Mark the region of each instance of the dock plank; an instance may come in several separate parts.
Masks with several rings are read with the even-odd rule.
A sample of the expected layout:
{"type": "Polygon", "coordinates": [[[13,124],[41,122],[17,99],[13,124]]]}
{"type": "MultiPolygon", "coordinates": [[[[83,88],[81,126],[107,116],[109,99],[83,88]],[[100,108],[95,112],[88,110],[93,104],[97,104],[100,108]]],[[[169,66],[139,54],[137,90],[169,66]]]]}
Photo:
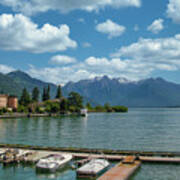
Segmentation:
{"type": "Polygon", "coordinates": [[[106,155],[96,154],[82,153],[69,153],[73,155],[73,157],[78,158],[89,158],[90,157],[94,159],[99,158],[106,159],[114,161],[118,161],[122,160],[127,156],[115,155],[106,155]]]}
{"type": "Polygon", "coordinates": [[[176,157],[171,158],[161,157],[141,157],[143,156],[139,157],[140,160],[144,162],[154,162],[158,163],[156,162],[163,163],[180,163],[180,158],[174,158],[176,157]]]}
{"type": "Polygon", "coordinates": [[[128,156],[124,158],[122,162],[123,163],[127,164],[131,164],[135,162],[136,158],[136,156],[128,156]]]}
{"type": "Polygon", "coordinates": [[[140,166],[141,164],[141,162],[140,161],[136,161],[132,164],[126,164],[120,163],[108,171],[97,180],[128,180],[128,178],[130,178],[140,166]]]}
{"type": "MultiPolygon", "coordinates": [[[[60,151],[56,151],[38,150],[27,149],[29,148],[25,149],[29,151],[35,152],[35,154],[34,154],[27,159],[30,161],[35,162],[41,158],[46,156],[50,154],[58,154],[65,153],[73,155],[74,159],[75,158],[85,159],[90,157],[93,158],[98,158],[107,159],[111,161],[118,161],[118,162],[124,159],[126,156],[121,155],[103,154],[81,153],[75,152],[77,153],[71,152],[60,151]],[[36,154],[37,153],[39,154],[36,154]]],[[[152,157],[148,156],[138,156],[139,160],[143,162],[150,162],[154,163],[158,162],[163,163],[180,163],[180,157],[164,157],[156,156],[152,157]]],[[[3,147],[5,148],[0,148],[0,153],[2,153],[8,149],[8,147],[3,147]]],[[[22,148],[17,148],[20,149],[22,148]]],[[[23,148],[22,150],[24,150],[23,148]]]]}

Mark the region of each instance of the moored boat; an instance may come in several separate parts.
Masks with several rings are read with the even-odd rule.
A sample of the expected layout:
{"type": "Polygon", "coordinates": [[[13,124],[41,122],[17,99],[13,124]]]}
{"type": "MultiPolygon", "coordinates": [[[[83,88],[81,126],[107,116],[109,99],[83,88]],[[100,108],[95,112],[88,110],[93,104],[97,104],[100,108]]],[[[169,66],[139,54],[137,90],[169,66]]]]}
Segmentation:
{"type": "Polygon", "coordinates": [[[54,172],[63,167],[70,161],[72,160],[72,155],[68,154],[52,154],[48,156],[39,160],[36,165],[36,170],[39,171],[50,172],[54,172]]]}
{"type": "Polygon", "coordinates": [[[3,162],[5,164],[12,163],[16,163],[22,161],[22,159],[26,156],[31,153],[31,151],[18,149],[6,149],[8,150],[0,151],[0,162],[3,162]]]}
{"type": "Polygon", "coordinates": [[[77,177],[82,178],[89,178],[94,177],[94,178],[103,173],[109,166],[110,165],[108,161],[104,159],[92,159],[90,162],[84,165],[77,170],[77,177]]]}
{"type": "Polygon", "coordinates": [[[4,154],[7,150],[5,149],[0,149],[0,156],[4,154]]]}
{"type": "Polygon", "coordinates": [[[1,149],[0,152],[0,162],[3,162],[3,158],[5,153],[6,153],[7,150],[5,149],[1,149]]]}
{"type": "Polygon", "coordinates": [[[1,159],[1,163],[2,161],[4,165],[7,164],[16,162],[16,155],[18,154],[18,150],[16,149],[8,149],[5,151],[6,152],[2,154],[1,159]]]}
{"type": "Polygon", "coordinates": [[[81,109],[80,111],[80,115],[86,117],[88,116],[88,110],[86,109],[81,109]]]}
{"type": "Polygon", "coordinates": [[[16,160],[17,162],[24,161],[24,157],[25,158],[29,155],[33,154],[33,151],[25,150],[19,149],[18,153],[16,155],[16,160]]]}

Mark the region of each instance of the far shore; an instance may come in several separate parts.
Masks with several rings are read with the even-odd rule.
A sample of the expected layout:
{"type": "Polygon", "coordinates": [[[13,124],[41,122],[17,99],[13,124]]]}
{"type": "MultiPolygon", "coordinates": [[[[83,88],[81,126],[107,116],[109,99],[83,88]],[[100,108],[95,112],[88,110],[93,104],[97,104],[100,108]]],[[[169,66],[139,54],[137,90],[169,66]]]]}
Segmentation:
{"type": "Polygon", "coordinates": [[[63,114],[59,113],[42,113],[44,114],[36,113],[16,113],[8,114],[10,113],[6,114],[0,115],[0,119],[16,118],[25,118],[25,117],[29,118],[34,117],[51,117],[66,116],[72,115],[77,116],[83,116],[78,113],[61,113],[63,114]]]}
{"type": "MultiPolygon", "coordinates": [[[[66,116],[79,116],[83,117],[84,115],[81,114],[76,112],[68,112],[66,113],[6,113],[2,115],[0,115],[0,119],[18,118],[23,118],[28,117],[26,118],[37,117],[59,117],[63,116],[61,117],[66,116]]],[[[118,112],[112,112],[96,111],[89,111],[88,114],[95,113],[118,113],[118,112]]],[[[123,113],[124,112],[120,112],[119,113],[123,113]]]]}

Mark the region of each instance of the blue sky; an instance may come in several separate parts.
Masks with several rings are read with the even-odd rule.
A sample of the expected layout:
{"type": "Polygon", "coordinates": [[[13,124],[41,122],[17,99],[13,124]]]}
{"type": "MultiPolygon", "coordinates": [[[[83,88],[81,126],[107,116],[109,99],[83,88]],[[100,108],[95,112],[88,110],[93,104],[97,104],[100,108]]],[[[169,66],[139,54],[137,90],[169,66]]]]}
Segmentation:
{"type": "Polygon", "coordinates": [[[51,0],[28,0],[1,0],[0,5],[0,72],[5,73],[16,70],[22,70],[37,78],[59,84],[64,84],[70,81],[74,81],[106,75],[110,77],[121,77],[133,80],[144,79],[150,77],[162,77],[170,81],[180,83],[180,0],[160,0],[156,1],[144,0],[51,0]]]}

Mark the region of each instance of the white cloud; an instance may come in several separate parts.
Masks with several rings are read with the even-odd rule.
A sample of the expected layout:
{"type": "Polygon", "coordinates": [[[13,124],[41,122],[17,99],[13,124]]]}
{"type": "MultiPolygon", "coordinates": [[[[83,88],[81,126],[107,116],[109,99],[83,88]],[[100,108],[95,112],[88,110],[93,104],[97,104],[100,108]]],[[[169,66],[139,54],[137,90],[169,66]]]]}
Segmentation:
{"type": "Polygon", "coordinates": [[[4,74],[11,72],[15,70],[14,68],[6,65],[0,64],[0,72],[4,74]]]}
{"type": "Polygon", "coordinates": [[[180,69],[180,34],[178,34],[174,36],[175,37],[156,39],[140,39],[139,41],[128,46],[122,47],[115,53],[111,56],[113,57],[117,57],[125,59],[129,59],[132,63],[138,64],[139,63],[143,65],[147,71],[149,73],[150,73],[154,70],[159,70],[157,69],[172,71],[180,69]]]}
{"type": "Polygon", "coordinates": [[[53,26],[49,24],[44,24],[43,27],[39,28],[37,24],[33,23],[30,19],[20,14],[13,15],[9,14],[2,14],[0,17],[0,49],[6,50],[21,51],[26,51],[34,53],[55,52],[59,51],[63,51],[69,48],[74,48],[78,45],[75,41],[71,40],[69,36],[70,32],[69,26],[65,25],[60,25],[59,27],[53,26]]]}
{"type": "Polygon", "coordinates": [[[163,22],[165,21],[162,19],[158,19],[154,21],[153,22],[150,26],[148,26],[147,30],[153,32],[151,33],[157,34],[164,29],[163,22]]]}
{"type": "Polygon", "coordinates": [[[48,68],[50,67],[42,68],[38,68],[31,66],[29,70],[26,72],[29,73],[32,77],[37,78],[46,81],[54,83],[63,85],[70,81],[72,81],[76,82],[84,78],[84,79],[92,77],[92,74],[86,70],[82,68],[77,68],[74,64],[73,66],[67,67],[62,67],[48,68]]]}
{"type": "Polygon", "coordinates": [[[102,58],[94,57],[93,56],[86,59],[82,62],[77,62],[68,66],[56,67],[48,68],[39,68],[31,67],[28,72],[34,77],[39,78],[43,80],[53,82],[59,84],[59,83],[64,84],[70,81],[74,81],[76,82],[83,79],[93,78],[99,76],[107,75],[110,77],[124,77],[131,80],[136,80],[143,79],[151,75],[152,72],[156,70],[173,71],[180,70],[180,34],[170,38],[158,39],[155,40],[151,39],[141,39],[137,42],[125,47],[120,48],[110,59],[103,57],[102,58]]]}
{"type": "Polygon", "coordinates": [[[150,76],[154,71],[162,70],[163,71],[173,71],[180,70],[180,34],[178,34],[173,37],[156,39],[140,39],[135,43],[120,48],[117,52],[113,54],[111,58],[101,57],[102,58],[94,57],[89,57],[82,62],[78,62],[71,64],[67,66],[47,68],[41,68],[31,67],[28,72],[34,77],[39,78],[43,80],[53,82],[59,84],[59,83],[64,84],[70,81],[74,81],[76,82],[83,79],[93,78],[99,76],[107,75],[112,78],[115,77],[124,77],[130,80],[136,80],[143,79],[150,76]]]}
{"type": "Polygon", "coordinates": [[[45,12],[49,10],[57,10],[61,12],[66,12],[74,10],[79,9],[87,11],[98,11],[98,10],[107,6],[110,6],[114,8],[125,7],[132,6],[136,7],[140,7],[141,5],[141,0],[27,0],[1,0],[0,3],[0,4],[11,7],[15,11],[30,15],[39,12],[45,12]]]}
{"type": "Polygon", "coordinates": [[[85,48],[88,48],[92,46],[89,42],[85,42],[83,44],[82,42],[82,46],[85,48]]]}
{"type": "Polygon", "coordinates": [[[136,80],[141,79],[148,75],[149,71],[146,70],[146,66],[143,64],[135,62],[133,62],[129,60],[124,61],[119,58],[113,58],[111,59],[103,58],[90,57],[86,59],[85,58],[84,62],[78,62],[75,64],[69,66],[55,67],[35,68],[37,67],[31,66],[30,68],[27,72],[32,76],[39,79],[46,81],[51,82],[58,84],[65,84],[70,81],[76,82],[83,79],[87,79],[91,78],[100,77],[107,75],[112,78],[115,77],[124,77],[131,80],[136,80]]]}
{"type": "Polygon", "coordinates": [[[113,59],[102,58],[90,57],[86,59],[85,62],[86,69],[90,72],[96,73],[98,76],[107,75],[111,77],[117,77],[122,76],[129,79],[134,80],[136,80],[145,76],[148,74],[147,70],[145,70],[145,66],[143,64],[135,62],[130,61],[132,60],[125,59],[127,60],[123,60],[120,58],[111,58],[113,59]]]}
{"type": "Polygon", "coordinates": [[[169,2],[167,8],[167,16],[172,19],[175,23],[180,23],[180,1],[178,0],[169,0],[169,2]]]}
{"type": "Polygon", "coordinates": [[[54,64],[59,65],[71,64],[76,62],[76,59],[72,57],[64,55],[55,55],[57,56],[53,56],[50,61],[50,63],[54,64]]]}
{"type": "Polygon", "coordinates": [[[111,38],[120,36],[124,33],[126,29],[125,27],[115,23],[109,19],[106,21],[106,22],[98,24],[96,27],[96,30],[99,32],[106,34],[108,34],[108,38],[111,38]]]}

